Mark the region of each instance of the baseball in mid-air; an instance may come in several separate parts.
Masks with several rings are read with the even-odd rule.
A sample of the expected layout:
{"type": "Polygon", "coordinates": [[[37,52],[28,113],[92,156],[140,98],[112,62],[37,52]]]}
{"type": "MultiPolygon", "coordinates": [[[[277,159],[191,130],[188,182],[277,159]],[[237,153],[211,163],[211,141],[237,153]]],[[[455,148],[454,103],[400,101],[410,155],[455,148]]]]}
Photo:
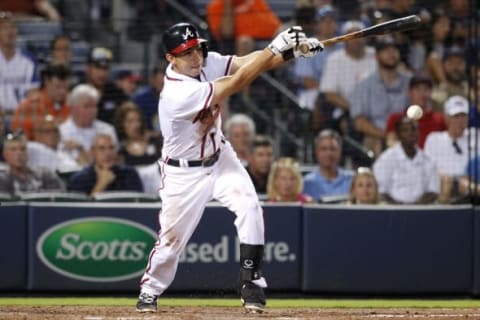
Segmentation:
{"type": "Polygon", "coordinates": [[[418,105],[412,105],[408,107],[407,112],[407,117],[411,119],[416,120],[420,119],[423,115],[423,111],[421,107],[418,105]]]}

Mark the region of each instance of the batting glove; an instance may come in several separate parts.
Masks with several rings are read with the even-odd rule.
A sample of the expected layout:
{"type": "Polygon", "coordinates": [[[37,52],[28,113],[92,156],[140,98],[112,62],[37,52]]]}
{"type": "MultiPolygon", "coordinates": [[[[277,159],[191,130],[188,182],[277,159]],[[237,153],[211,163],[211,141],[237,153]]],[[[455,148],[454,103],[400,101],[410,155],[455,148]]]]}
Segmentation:
{"type": "Polygon", "coordinates": [[[294,26],[282,32],[276,36],[268,46],[274,55],[280,54],[294,47],[298,47],[301,42],[306,40],[306,37],[301,26],[294,26]]]}
{"type": "Polygon", "coordinates": [[[316,38],[309,38],[305,40],[307,41],[303,41],[299,46],[294,49],[294,57],[296,58],[300,57],[305,58],[309,58],[313,57],[319,53],[320,52],[324,50],[324,47],[322,43],[316,38]]]}

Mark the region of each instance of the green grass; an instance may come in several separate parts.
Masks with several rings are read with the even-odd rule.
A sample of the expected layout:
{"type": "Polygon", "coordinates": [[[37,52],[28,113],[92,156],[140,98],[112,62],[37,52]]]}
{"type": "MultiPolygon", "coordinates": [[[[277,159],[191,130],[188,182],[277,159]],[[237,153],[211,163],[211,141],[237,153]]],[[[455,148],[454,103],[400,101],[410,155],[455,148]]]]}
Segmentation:
{"type": "MultiPolygon", "coordinates": [[[[270,299],[268,302],[268,307],[273,308],[297,307],[318,308],[469,308],[480,307],[480,300],[462,299],[442,300],[430,299],[270,299]]],[[[61,297],[57,298],[6,298],[4,297],[0,299],[0,306],[10,305],[21,306],[19,305],[42,306],[77,305],[90,306],[134,306],[137,299],[129,298],[87,298],[83,297],[79,298],[74,297],[70,298],[61,297]]],[[[165,306],[204,306],[235,307],[240,305],[239,299],[218,299],[172,298],[160,298],[159,304],[165,306]]]]}

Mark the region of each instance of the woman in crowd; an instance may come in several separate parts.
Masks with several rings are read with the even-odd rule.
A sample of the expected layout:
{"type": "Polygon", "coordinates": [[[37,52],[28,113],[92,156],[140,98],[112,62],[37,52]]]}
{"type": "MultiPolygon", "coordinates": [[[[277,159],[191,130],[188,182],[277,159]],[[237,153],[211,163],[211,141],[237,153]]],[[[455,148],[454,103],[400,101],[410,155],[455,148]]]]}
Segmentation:
{"type": "Polygon", "coordinates": [[[293,158],[285,157],[275,161],[272,165],[268,179],[267,188],[268,200],[275,202],[298,202],[302,203],[313,202],[313,199],[309,196],[302,193],[303,187],[303,179],[300,172],[298,163],[293,158]]]}
{"type": "Polygon", "coordinates": [[[369,168],[365,167],[359,167],[352,181],[350,191],[349,204],[379,204],[379,198],[378,185],[374,176],[372,172],[369,168]]]}
{"type": "Polygon", "coordinates": [[[162,140],[160,135],[146,131],[146,123],[141,110],[137,105],[129,100],[121,105],[115,113],[114,124],[116,130],[120,141],[120,147],[119,154],[122,162],[126,165],[136,166],[154,163],[160,156],[161,152],[162,140]]]}

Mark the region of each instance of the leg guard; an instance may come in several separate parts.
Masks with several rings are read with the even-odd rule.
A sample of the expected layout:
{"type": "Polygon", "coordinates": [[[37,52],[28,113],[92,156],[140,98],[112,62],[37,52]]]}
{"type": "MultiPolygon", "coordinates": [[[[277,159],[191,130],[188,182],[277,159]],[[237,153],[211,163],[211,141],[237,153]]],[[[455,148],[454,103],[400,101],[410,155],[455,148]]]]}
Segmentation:
{"type": "Polygon", "coordinates": [[[256,245],[240,244],[240,281],[242,282],[256,280],[260,279],[262,277],[260,269],[261,269],[261,264],[263,259],[264,247],[263,245],[256,245]]]}

